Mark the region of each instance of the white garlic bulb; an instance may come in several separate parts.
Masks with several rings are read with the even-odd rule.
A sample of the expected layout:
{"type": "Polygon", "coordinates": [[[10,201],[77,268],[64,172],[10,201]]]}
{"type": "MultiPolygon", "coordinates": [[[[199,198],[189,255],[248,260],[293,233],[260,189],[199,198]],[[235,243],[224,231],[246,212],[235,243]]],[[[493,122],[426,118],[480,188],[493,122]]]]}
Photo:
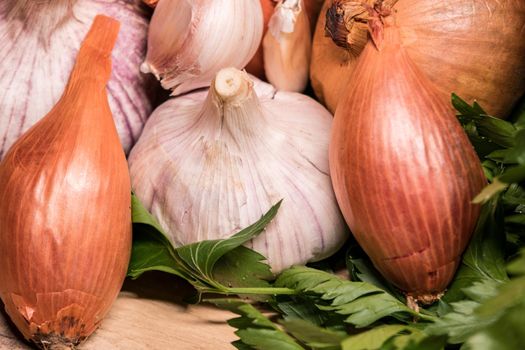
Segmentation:
{"type": "Polygon", "coordinates": [[[157,5],[151,21],[148,37],[148,47],[146,61],[142,64],[141,69],[144,73],[153,73],[160,81],[164,88],[173,90],[172,94],[177,95],[199,88],[209,86],[210,82],[220,69],[227,67],[243,68],[252,58],[261,42],[263,30],[263,18],[260,0],[160,0],[157,5]]]}
{"type": "Polygon", "coordinates": [[[0,56],[2,60],[0,67],[0,159],[18,137],[48,113],[62,95],[72,69],[81,43],[96,15],[103,14],[113,17],[121,22],[122,29],[112,56],[113,66],[111,79],[108,85],[109,102],[123,147],[127,152],[139,136],[146,119],[153,109],[149,93],[155,91],[148,85],[148,77],[140,73],[139,66],[144,58],[148,22],[147,14],[140,5],[140,0],[48,0],[44,1],[24,0],[0,0],[0,7],[0,56]]]}
{"type": "Polygon", "coordinates": [[[308,82],[312,43],[308,14],[305,8],[303,0],[281,0],[277,5],[268,25],[268,30],[264,37],[263,42],[264,63],[266,75],[270,83],[280,90],[302,92],[306,87],[308,82]]]}
{"type": "Polygon", "coordinates": [[[130,154],[129,160],[133,191],[170,236],[174,245],[179,246],[203,240],[228,237],[259,219],[261,215],[280,199],[284,199],[277,217],[267,228],[266,232],[252,241],[248,245],[268,258],[274,273],[293,265],[321,259],[333,254],[343,243],[346,237],[345,226],[331,186],[328,162],[328,146],[332,115],[312,98],[297,93],[277,92],[271,85],[258,81],[254,84],[246,73],[229,67],[218,73],[209,91],[201,91],[169,100],[155,110],[146,125],[143,134],[130,154]]]}

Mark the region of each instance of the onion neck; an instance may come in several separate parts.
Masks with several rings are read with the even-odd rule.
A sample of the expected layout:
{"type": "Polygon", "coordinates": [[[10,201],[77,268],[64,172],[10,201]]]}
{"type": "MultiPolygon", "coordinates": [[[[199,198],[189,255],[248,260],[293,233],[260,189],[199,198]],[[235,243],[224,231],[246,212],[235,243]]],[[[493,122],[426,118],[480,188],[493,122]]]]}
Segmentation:
{"type": "MultiPolygon", "coordinates": [[[[92,105],[96,108],[102,106],[107,99],[106,94],[106,86],[111,74],[111,53],[116,41],[120,26],[120,23],[112,18],[97,14],[91,27],[80,48],[78,55],[63,96],[60,101],[75,109],[79,104],[84,109],[88,106],[92,105]]],[[[96,117],[95,113],[90,117],[96,117]]]]}
{"type": "Polygon", "coordinates": [[[237,141],[246,138],[250,138],[259,135],[266,124],[266,120],[257,96],[256,95],[253,88],[253,83],[247,73],[234,68],[227,68],[220,71],[212,83],[207,104],[211,101],[212,106],[218,119],[216,120],[219,124],[222,132],[226,131],[237,141]]]}
{"type": "Polygon", "coordinates": [[[392,9],[398,0],[366,0],[362,1],[348,0],[334,0],[332,6],[329,7],[326,14],[326,19],[325,32],[337,46],[341,47],[349,51],[356,56],[360,54],[364,48],[368,40],[368,33],[369,33],[377,48],[381,50],[382,44],[382,31],[385,19],[391,17],[392,9]]]}
{"type": "Polygon", "coordinates": [[[73,8],[77,0],[2,0],[5,1],[2,14],[8,22],[18,22],[23,26],[24,30],[38,33],[44,39],[48,38],[56,30],[66,23],[69,19],[73,18],[73,8]]]}

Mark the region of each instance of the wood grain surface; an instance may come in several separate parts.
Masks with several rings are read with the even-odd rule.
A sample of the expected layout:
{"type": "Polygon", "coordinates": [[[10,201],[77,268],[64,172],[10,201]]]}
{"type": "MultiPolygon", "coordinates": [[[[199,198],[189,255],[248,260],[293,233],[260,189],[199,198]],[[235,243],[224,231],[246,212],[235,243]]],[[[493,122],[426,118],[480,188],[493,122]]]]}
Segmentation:
{"type": "MultiPolygon", "coordinates": [[[[144,349],[153,350],[169,349],[186,350],[211,349],[218,350],[234,348],[230,343],[236,339],[233,328],[226,324],[226,320],[233,318],[234,314],[206,305],[189,305],[184,303],[183,299],[191,296],[191,288],[181,280],[162,274],[151,273],[147,274],[135,281],[127,280],[118,298],[101,326],[85,343],[80,346],[78,350],[140,350],[144,349]]],[[[0,316],[0,349],[11,350],[24,350],[33,349],[30,344],[26,343],[9,321],[4,311],[0,316]]]]}

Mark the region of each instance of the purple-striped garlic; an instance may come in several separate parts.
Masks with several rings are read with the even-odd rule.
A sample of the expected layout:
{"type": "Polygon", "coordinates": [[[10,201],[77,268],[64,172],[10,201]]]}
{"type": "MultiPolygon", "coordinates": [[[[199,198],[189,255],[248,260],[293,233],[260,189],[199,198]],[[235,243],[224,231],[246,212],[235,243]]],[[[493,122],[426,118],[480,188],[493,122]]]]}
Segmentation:
{"type": "Polygon", "coordinates": [[[148,94],[146,76],[140,74],[139,67],[145,53],[145,44],[148,20],[139,0],[117,0],[113,1],[97,0],[0,0],[0,37],[2,41],[0,52],[2,59],[0,66],[0,159],[4,155],[12,144],[27,130],[51,110],[61,96],[73,67],[82,40],[88,31],[96,14],[104,14],[117,19],[123,24],[113,55],[114,69],[108,85],[109,101],[121,141],[127,152],[141,133],[144,123],[152,108],[148,94]]]}

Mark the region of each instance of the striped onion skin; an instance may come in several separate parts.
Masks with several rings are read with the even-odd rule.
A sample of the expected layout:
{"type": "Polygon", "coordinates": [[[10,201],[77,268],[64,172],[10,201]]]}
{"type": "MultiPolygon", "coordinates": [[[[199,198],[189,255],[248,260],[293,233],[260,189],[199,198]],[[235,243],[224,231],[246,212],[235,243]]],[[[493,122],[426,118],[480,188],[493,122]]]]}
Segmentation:
{"type": "MultiPolygon", "coordinates": [[[[400,27],[403,43],[412,58],[420,68],[436,85],[442,94],[442,98],[448,101],[451,90],[469,101],[477,100],[490,114],[505,117],[525,92],[525,39],[525,0],[449,0],[445,1],[427,0],[389,0],[384,3],[395,3],[396,23],[400,27]]],[[[313,88],[317,96],[327,107],[330,111],[334,112],[352,73],[356,66],[359,55],[366,43],[366,24],[362,30],[364,35],[354,35],[365,39],[354,44],[351,51],[338,46],[325,33],[327,9],[334,3],[359,3],[352,0],[326,0],[319,19],[314,36],[310,74],[313,88]]],[[[372,5],[377,0],[365,0],[372,5]]],[[[356,30],[362,24],[354,23],[356,30]]],[[[342,20],[339,24],[344,27],[342,20]]]]}
{"type": "Polygon", "coordinates": [[[4,156],[11,145],[27,130],[50,111],[60,97],[65,87],[81,43],[96,14],[104,14],[116,18],[123,24],[113,55],[114,68],[108,87],[110,105],[124,149],[128,151],[139,136],[143,126],[152,109],[149,86],[150,80],[139,72],[139,67],[146,52],[146,39],[148,22],[146,13],[138,5],[139,0],[49,0],[37,2],[33,0],[0,0],[0,37],[2,41],[0,52],[2,59],[0,66],[0,158],[4,156]]]}
{"type": "MultiPolygon", "coordinates": [[[[347,234],[342,216],[338,208],[328,172],[328,146],[332,115],[315,101],[301,94],[275,91],[271,85],[256,80],[254,86],[245,87],[246,95],[223,102],[214,89],[189,94],[169,100],[155,110],[146,125],[143,134],[129,155],[130,173],[134,192],[169,235],[174,245],[178,246],[208,239],[226,238],[258,219],[271,205],[283,199],[278,215],[263,234],[246,245],[266,256],[275,274],[288,266],[319,260],[333,254],[345,241],[347,234]]],[[[248,84],[248,75],[237,71],[233,76],[248,84]]]]}
{"type": "Polygon", "coordinates": [[[118,22],[106,17],[97,17],[81,51],[74,72],[62,97],[49,114],[42,119],[16,142],[0,164],[0,267],[0,296],[10,317],[24,336],[44,349],[72,348],[92,333],[98,326],[117,296],[125,277],[131,249],[130,179],[125,156],[111,115],[106,89],[111,67],[110,55],[119,27],[118,22]]]}
{"type": "Polygon", "coordinates": [[[449,104],[443,102],[435,88],[409,57],[406,50],[400,45],[398,28],[385,27],[384,49],[379,52],[370,40],[367,45],[351,78],[344,97],[336,111],[330,145],[330,167],[334,188],[340,207],[353,234],[380,272],[390,281],[410,296],[420,300],[432,300],[445,289],[453,277],[461,256],[471,236],[479,214],[479,207],[470,202],[486,183],[478,158],[449,104]]]}

